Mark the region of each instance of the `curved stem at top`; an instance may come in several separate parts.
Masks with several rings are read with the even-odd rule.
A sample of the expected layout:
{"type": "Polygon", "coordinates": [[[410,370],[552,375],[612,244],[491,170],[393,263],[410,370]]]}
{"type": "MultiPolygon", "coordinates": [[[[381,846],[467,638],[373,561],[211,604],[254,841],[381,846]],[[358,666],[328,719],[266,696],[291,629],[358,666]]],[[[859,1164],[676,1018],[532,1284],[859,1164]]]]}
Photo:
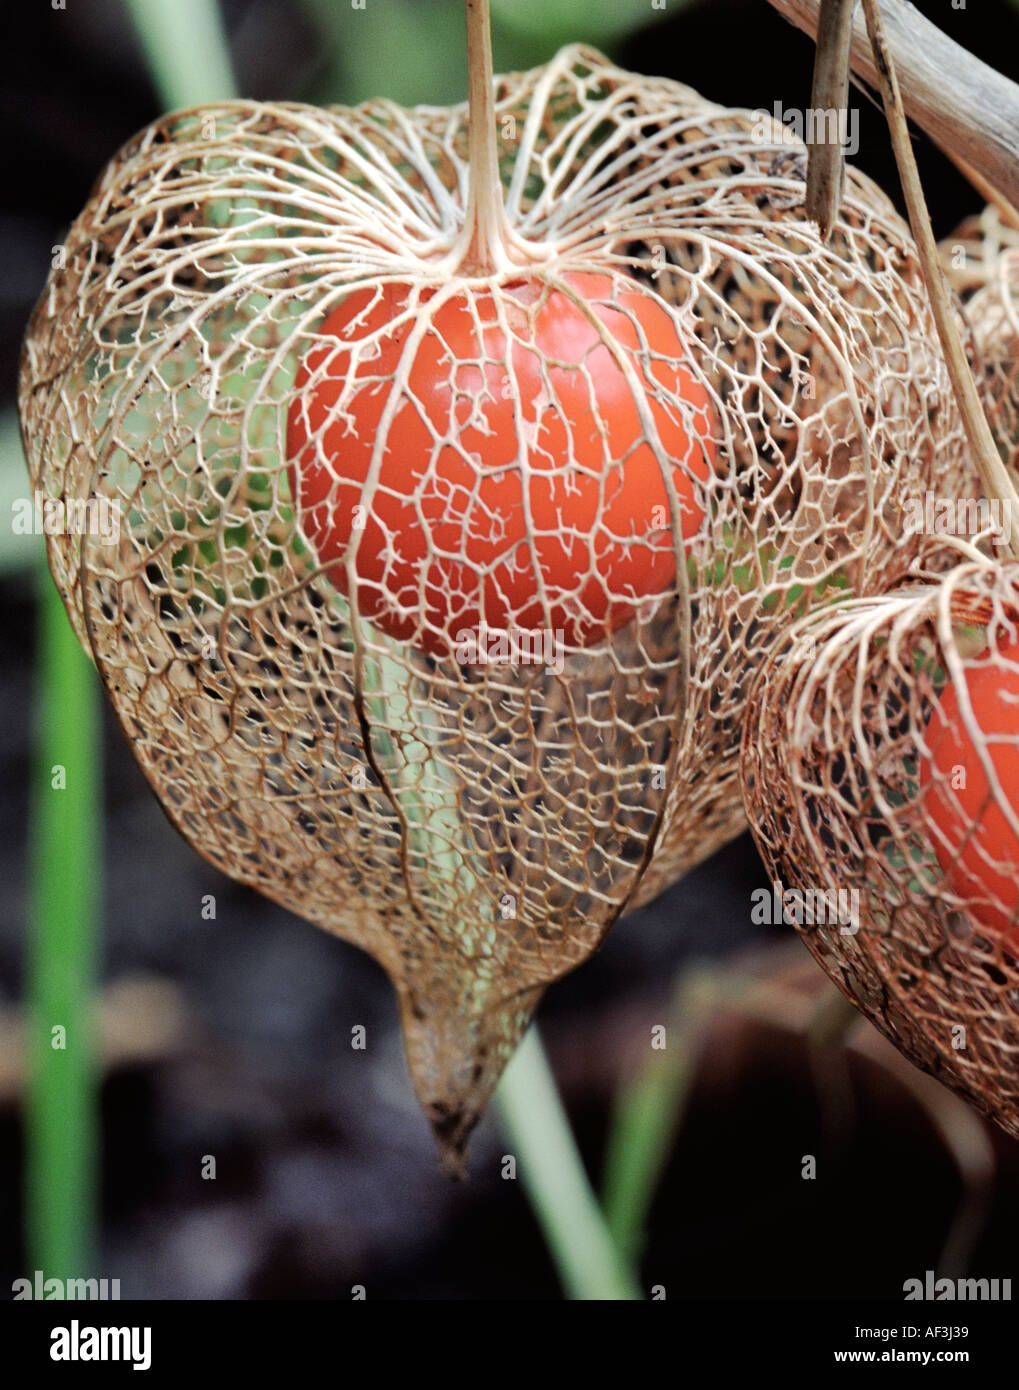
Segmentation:
{"type": "MultiPolygon", "coordinates": [[[[887,46],[878,0],[863,0],[866,23],[873,51],[878,80],[910,222],[940,342],[968,442],[987,497],[1000,499],[1005,510],[1013,514],[1019,509],[1019,494],[1001,457],[983,409],[955,322],[914,155],[894,64],[887,46]]],[[[1012,536],[1006,546],[1012,559],[1019,559],[1019,539],[1012,536]]]]}

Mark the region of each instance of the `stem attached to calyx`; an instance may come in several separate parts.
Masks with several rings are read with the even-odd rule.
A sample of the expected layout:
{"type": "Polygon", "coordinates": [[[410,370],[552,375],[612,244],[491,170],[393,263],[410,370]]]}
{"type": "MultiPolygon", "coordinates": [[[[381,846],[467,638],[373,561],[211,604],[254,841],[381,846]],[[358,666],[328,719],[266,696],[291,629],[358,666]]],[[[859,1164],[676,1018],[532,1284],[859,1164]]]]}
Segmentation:
{"type": "Polygon", "coordinates": [[[468,200],[464,226],[450,257],[454,273],[467,277],[479,277],[524,267],[547,258],[540,248],[518,236],[509,225],[504,206],[496,137],[493,66],[490,27],[489,0],[465,0],[468,67],[468,141],[469,175],[468,200]]]}

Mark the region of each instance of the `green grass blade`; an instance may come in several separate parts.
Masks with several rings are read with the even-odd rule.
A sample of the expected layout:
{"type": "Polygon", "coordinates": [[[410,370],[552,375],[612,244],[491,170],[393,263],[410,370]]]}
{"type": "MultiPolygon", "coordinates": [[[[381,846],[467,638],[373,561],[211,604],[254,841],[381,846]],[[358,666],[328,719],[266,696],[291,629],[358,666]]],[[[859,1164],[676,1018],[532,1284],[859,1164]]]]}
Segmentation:
{"type": "Polygon", "coordinates": [[[98,687],[94,671],[79,645],[49,575],[40,570],[39,664],[40,699],[31,796],[29,937],[27,955],[28,1072],[26,1106],[26,1241],[29,1269],[42,1269],[47,1277],[90,1277],[96,1256],[98,1122],[96,1112],[97,1069],[92,1010],[98,952],[102,800],[98,687]]]}
{"type": "Polygon", "coordinates": [[[235,97],[236,86],[219,8],[214,0],[124,0],[142,47],[148,68],[160,99],[167,111],[235,97]]]}
{"type": "MultiPolygon", "coordinates": [[[[29,938],[27,956],[28,1073],[26,1103],[26,1247],[30,1267],[42,1269],[47,1277],[88,1277],[97,1256],[98,1081],[92,1004],[97,962],[103,804],[100,765],[100,704],[94,671],[79,646],[48,575],[41,571],[38,676],[40,685],[39,728],[35,752],[30,833],[29,938]]],[[[127,0],[161,100],[175,108],[234,94],[234,85],[217,6],[209,0],[127,0]]]]}
{"type": "Polygon", "coordinates": [[[662,1051],[653,1051],[635,1076],[619,1087],[609,1139],[602,1190],[602,1205],[609,1234],[625,1258],[637,1261],[642,1254],[648,1217],[687,1099],[693,1077],[701,1019],[711,996],[711,978],[697,972],[681,978],[667,1031],[667,1046],[662,1051]]]}
{"type": "Polygon", "coordinates": [[[510,1062],[494,1098],[532,1206],[568,1297],[578,1300],[637,1301],[643,1297],[635,1275],[614,1245],[582,1164],[536,1029],[531,1027],[510,1062]]]}

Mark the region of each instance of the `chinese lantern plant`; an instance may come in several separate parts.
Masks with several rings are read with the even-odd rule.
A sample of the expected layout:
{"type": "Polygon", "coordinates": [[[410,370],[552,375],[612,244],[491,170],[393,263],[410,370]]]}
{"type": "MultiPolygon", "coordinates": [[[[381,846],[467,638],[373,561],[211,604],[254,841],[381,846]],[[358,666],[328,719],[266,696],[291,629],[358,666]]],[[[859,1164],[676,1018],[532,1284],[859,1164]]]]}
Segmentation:
{"type": "MultiPolygon", "coordinates": [[[[998,942],[1012,959],[1019,959],[1019,652],[1014,622],[990,643],[985,632],[973,632],[926,727],[921,772],[931,841],[946,882],[972,924],[998,942]]],[[[947,273],[965,302],[979,351],[982,400],[996,442],[1014,480],[1019,453],[1016,401],[1017,333],[1016,307],[1019,300],[1019,231],[990,205],[981,216],[964,223],[941,248],[947,273]],[[960,273],[954,254],[960,242],[970,251],[960,273]]],[[[1011,516],[1013,530],[1017,515],[1015,493],[1006,487],[988,490],[988,498],[999,496],[1002,517],[1011,516]]]]}
{"type": "MultiPolygon", "coordinates": [[[[633,276],[629,248],[664,211],[663,169],[648,169],[636,216],[589,164],[613,117],[629,120],[631,80],[591,51],[571,50],[540,71],[493,82],[485,5],[467,4],[470,94],[467,110],[399,112],[384,102],[336,110],[240,102],[176,113],[144,131],[116,157],[76,225],[27,336],[22,402],[32,473],[45,495],[96,489],[118,500],[125,524],[114,548],[54,541],[50,562],[80,637],[97,663],[138,758],[176,824],[216,865],[377,956],[398,987],[411,1073],[452,1167],[548,982],[580,962],[602,939],[655,841],[665,793],[650,771],[667,761],[682,708],[688,551],[714,524],[720,392],[678,310],[633,276]],[[557,665],[465,668],[456,656],[461,632],[552,631],[557,665]],[[517,194],[499,182],[496,92],[520,125],[517,194]],[[528,213],[555,179],[573,179],[575,194],[554,201],[565,228],[528,213]],[[550,129],[525,125],[544,101],[550,129]],[[554,134],[564,155],[543,163],[554,134]]],[[[704,104],[694,93],[647,89],[665,121],[704,104]]]]}
{"type": "Polygon", "coordinates": [[[453,1166],[547,985],[587,958],[621,912],[648,900],[744,825],[735,754],[752,670],[799,610],[898,579],[920,544],[872,521],[935,483],[962,490],[970,478],[907,229],[863,175],[850,178],[844,212],[828,249],[791,201],[785,144],[760,142],[748,113],[724,110],[681,84],[626,74],[586,47],[567,49],[541,68],[492,80],[483,7],[469,4],[470,104],[451,110],[232,102],[168,116],[139,134],[112,162],[75,225],[27,334],[21,401],[34,484],[47,496],[107,493],[126,518],[117,546],[53,537],[50,562],[70,613],[155,791],[190,842],[224,871],[373,954],[394,980],[417,1094],[453,1166]],[[460,633],[551,630],[562,661],[473,666],[457,659],[460,633]],[[906,359],[922,386],[894,413],[880,405],[906,359]],[[644,280],[658,240],[669,247],[668,294],[644,280]],[[809,367],[817,396],[797,393],[790,357],[809,367]],[[838,448],[838,488],[831,490],[828,443],[838,448]],[[497,129],[508,177],[498,178],[497,129]]]}
{"type": "Polygon", "coordinates": [[[1013,957],[1019,957],[1019,738],[1019,643],[1004,641],[961,661],[933,710],[924,735],[927,753],[920,763],[920,785],[926,792],[924,807],[932,843],[948,885],[974,923],[996,938],[1013,957]]]}
{"type": "Polygon", "coordinates": [[[287,424],[289,475],[298,521],[330,578],[363,617],[398,642],[409,642],[440,659],[453,657],[460,634],[550,628],[569,651],[591,646],[625,624],[644,601],[673,588],[678,541],[666,519],[678,516],[681,540],[692,539],[705,518],[703,489],[714,461],[715,413],[672,313],[660,299],[620,272],[563,270],[555,247],[521,238],[506,222],[499,175],[486,6],[468,6],[470,190],[463,230],[455,245],[415,280],[376,279],[350,290],[316,330],[316,344],[301,361],[287,424]]]}
{"type": "Polygon", "coordinates": [[[416,260],[412,279],[379,274],[350,287],[312,328],[313,345],[301,356],[286,424],[287,482],[298,528],[339,597],[338,606],[370,653],[363,682],[378,723],[368,755],[374,771],[398,803],[410,865],[424,871],[423,902],[439,909],[450,882],[469,892],[483,877],[475,857],[455,851],[460,823],[455,776],[414,729],[414,712],[401,687],[401,663],[422,652],[440,662],[457,661],[464,637],[545,628],[566,653],[597,645],[630,621],[645,602],[675,591],[678,550],[703,527],[719,422],[671,309],[607,257],[576,269],[555,244],[522,238],[507,222],[499,177],[487,5],[468,5],[468,197],[462,231],[434,260],[416,260]]]}
{"type": "Polygon", "coordinates": [[[742,774],[751,826],[771,877],[805,891],[818,887],[857,894],[858,927],[849,934],[822,918],[802,928],[804,940],[824,969],[900,1050],[1014,1133],[1019,1133],[1019,1080],[1015,1071],[1014,1012],[1019,970],[1015,925],[1019,840],[1015,833],[1016,785],[1019,566],[986,558],[952,567],[943,577],[817,611],[792,630],[789,642],[764,663],[752,691],[744,736],[742,774]],[[956,1026],[966,1028],[966,1048],[958,1049],[956,1026]]]}
{"type": "MultiPolygon", "coordinates": [[[[808,947],[841,989],[910,1060],[955,1089],[1013,1134],[1019,1133],[1019,1088],[1015,1065],[1015,1002],[1019,985],[1016,920],[1019,915],[1019,829],[1015,790],[1019,773],[1019,664],[1016,544],[992,561],[973,543],[933,535],[907,583],[872,591],[803,619],[763,661],[748,701],[740,775],[752,831],[770,876],[807,891],[819,884],[856,896],[855,921],[849,934],[825,915],[801,927],[808,947]]],[[[865,0],[866,19],[882,96],[931,308],[979,489],[945,489],[948,498],[982,494],[1016,515],[1019,496],[988,423],[994,396],[978,393],[937,257],[902,103],[876,0],[865,0]]]]}

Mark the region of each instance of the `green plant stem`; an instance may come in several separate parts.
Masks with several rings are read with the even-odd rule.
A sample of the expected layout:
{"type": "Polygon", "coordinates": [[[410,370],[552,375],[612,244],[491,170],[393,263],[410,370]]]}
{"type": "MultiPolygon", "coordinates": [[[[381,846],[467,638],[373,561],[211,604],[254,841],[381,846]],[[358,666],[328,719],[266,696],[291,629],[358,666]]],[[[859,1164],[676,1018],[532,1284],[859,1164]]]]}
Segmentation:
{"type": "Polygon", "coordinates": [[[711,975],[697,970],[680,977],[664,1050],[652,1053],[634,1077],[620,1087],[610,1131],[602,1190],[602,1201],[608,1232],[624,1258],[636,1261],[641,1256],[650,1209],[684,1110],[694,1073],[702,1021],[715,991],[711,975]]]}
{"type": "Polygon", "coordinates": [[[37,669],[41,688],[31,805],[29,938],[27,956],[28,1071],[26,1101],[26,1247],[29,1269],[42,1269],[47,1277],[90,1277],[96,1255],[98,1127],[96,1109],[97,1068],[92,1013],[97,958],[102,802],[98,689],[93,670],[80,647],[47,571],[40,571],[39,658],[37,669]]]}
{"type": "Polygon", "coordinates": [[[236,87],[219,8],[214,0],[123,0],[144,52],[149,71],[161,102],[168,111],[235,97],[236,87]]]}
{"type": "MultiPolygon", "coordinates": [[[[91,667],[80,647],[48,574],[41,570],[38,677],[41,689],[31,808],[29,940],[27,956],[28,1069],[25,1118],[26,1170],[25,1213],[27,1262],[50,1277],[89,1277],[97,1255],[98,1085],[93,1010],[97,957],[102,805],[98,687],[91,667]]],[[[176,107],[233,94],[234,86],[216,6],[208,0],[127,0],[162,101],[176,107]]]]}
{"type": "Polygon", "coordinates": [[[532,1027],[523,1039],[498,1088],[495,1101],[503,1127],[519,1161],[520,1174],[564,1287],[573,1300],[640,1301],[642,1295],[634,1274],[613,1243],[584,1170],[536,1029],[532,1027]]]}
{"type": "Polygon", "coordinates": [[[664,1055],[642,1070],[618,1095],[612,1127],[603,1190],[603,1207],[608,1230],[620,1251],[629,1258],[638,1259],[642,1252],[648,1215],[670,1147],[671,1137],[689,1086],[690,1068],[664,1055]]]}

